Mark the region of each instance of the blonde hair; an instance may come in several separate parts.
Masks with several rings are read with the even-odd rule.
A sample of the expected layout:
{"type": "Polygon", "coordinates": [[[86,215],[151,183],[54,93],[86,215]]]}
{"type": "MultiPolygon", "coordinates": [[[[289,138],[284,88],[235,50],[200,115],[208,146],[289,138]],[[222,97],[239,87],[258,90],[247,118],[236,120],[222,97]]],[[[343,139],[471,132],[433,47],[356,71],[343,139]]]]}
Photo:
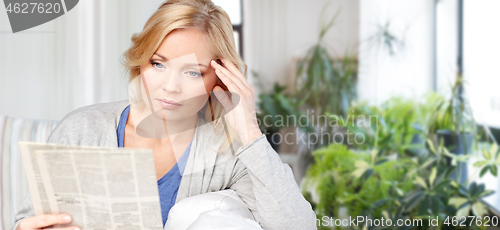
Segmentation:
{"type": "MultiPolygon", "coordinates": [[[[232,24],[228,15],[222,8],[216,5],[210,0],[168,0],[161,4],[154,14],[148,19],[142,31],[133,35],[131,39],[132,43],[130,47],[123,55],[122,61],[129,76],[128,96],[131,103],[137,102],[142,100],[140,92],[140,82],[138,78],[140,75],[140,66],[148,61],[152,57],[159,47],[166,36],[175,29],[192,28],[199,29],[204,35],[205,41],[207,41],[215,59],[225,58],[231,62],[242,71],[243,75],[247,78],[247,67],[237,52],[234,38],[232,24]]],[[[217,100],[209,100],[199,112],[206,120],[212,123],[217,134],[224,132],[221,120],[224,114],[224,109],[221,103],[217,100]]],[[[231,139],[224,143],[221,151],[225,150],[232,143],[231,139]]],[[[232,127],[228,127],[229,136],[236,137],[234,130],[232,127]]],[[[221,86],[226,91],[228,91],[227,87],[221,86]]],[[[241,141],[235,138],[235,140],[241,143],[241,141]]]]}

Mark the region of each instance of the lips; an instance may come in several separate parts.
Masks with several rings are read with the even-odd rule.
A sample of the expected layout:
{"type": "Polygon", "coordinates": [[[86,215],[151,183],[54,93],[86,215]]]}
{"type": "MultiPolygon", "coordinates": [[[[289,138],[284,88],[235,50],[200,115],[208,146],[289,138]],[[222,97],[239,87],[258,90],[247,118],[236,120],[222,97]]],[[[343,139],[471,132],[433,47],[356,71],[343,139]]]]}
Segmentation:
{"type": "Polygon", "coordinates": [[[182,105],[174,101],[165,99],[157,99],[157,100],[162,108],[171,110],[174,109],[178,108],[182,105]]]}

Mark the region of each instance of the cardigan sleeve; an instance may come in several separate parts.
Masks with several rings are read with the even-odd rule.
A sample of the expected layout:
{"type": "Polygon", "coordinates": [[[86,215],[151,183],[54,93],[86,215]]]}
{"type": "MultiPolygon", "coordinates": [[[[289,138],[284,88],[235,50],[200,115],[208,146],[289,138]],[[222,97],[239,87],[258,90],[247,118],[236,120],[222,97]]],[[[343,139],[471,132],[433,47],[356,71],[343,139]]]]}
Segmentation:
{"type": "Polygon", "coordinates": [[[22,220],[25,218],[35,216],[33,205],[30,194],[28,193],[25,197],[15,217],[15,221],[13,226],[11,229],[11,230],[15,230],[21,221],[22,220]]]}
{"type": "Polygon", "coordinates": [[[245,201],[256,220],[265,229],[298,229],[302,230],[317,229],[316,224],[316,216],[309,202],[303,197],[297,184],[294,179],[293,174],[289,166],[281,161],[278,155],[271,146],[263,134],[245,147],[240,147],[236,155],[238,158],[238,164],[242,164],[245,169],[236,170],[236,181],[229,187],[237,192],[244,202],[245,201]]]}

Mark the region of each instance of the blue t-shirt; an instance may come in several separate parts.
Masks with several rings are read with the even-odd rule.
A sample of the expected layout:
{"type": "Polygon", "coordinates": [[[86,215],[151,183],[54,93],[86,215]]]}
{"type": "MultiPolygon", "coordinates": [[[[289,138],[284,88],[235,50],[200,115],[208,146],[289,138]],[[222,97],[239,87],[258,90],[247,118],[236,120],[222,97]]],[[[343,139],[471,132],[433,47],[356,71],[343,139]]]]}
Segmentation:
{"type": "MultiPolygon", "coordinates": [[[[191,147],[192,140],[191,142],[181,157],[175,165],[161,178],[157,181],[158,185],[159,194],[163,221],[163,226],[166,223],[169,211],[175,203],[175,202],[182,177],[186,164],[191,147]]],[[[130,104],[122,113],[120,119],[117,130],[118,147],[123,147],[123,144],[125,128],[130,108],[130,104]]]]}

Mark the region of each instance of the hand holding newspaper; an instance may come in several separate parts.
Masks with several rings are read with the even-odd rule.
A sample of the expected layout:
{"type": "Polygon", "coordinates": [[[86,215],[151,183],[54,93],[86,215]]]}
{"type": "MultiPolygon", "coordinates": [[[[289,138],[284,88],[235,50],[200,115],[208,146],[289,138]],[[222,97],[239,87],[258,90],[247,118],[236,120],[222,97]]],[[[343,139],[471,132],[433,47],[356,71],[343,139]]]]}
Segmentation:
{"type": "Polygon", "coordinates": [[[133,149],[61,145],[29,142],[19,142],[31,197],[36,215],[66,213],[72,215],[73,219],[72,225],[77,225],[86,230],[103,229],[163,229],[160,205],[152,150],[146,149],[133,149]]]}

